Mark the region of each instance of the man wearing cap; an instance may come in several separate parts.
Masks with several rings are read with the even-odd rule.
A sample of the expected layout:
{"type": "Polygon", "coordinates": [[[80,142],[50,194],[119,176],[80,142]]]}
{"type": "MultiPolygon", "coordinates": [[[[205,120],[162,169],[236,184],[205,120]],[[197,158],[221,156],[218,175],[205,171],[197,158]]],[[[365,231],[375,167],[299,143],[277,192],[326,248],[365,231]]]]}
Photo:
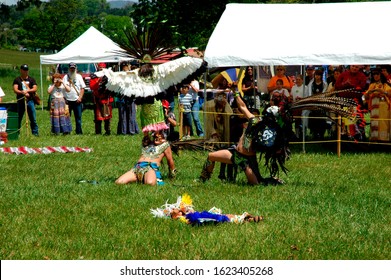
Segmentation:
{"type": "Polygon", "coordinates": [[[307,65],[306,67],[305,84],[307,87],[309,84],[314,78],[315,69],[313,65],[307,65]]]}
{"type": "Polygon", "coordinates": [[[69,70],[67,74],[63,77],[63,83],[71,88],[70,92],[65,93],[65,99],[67,100],[69,107],[69,111],[70,113],[74,112],[75,120],[76,134],[82,134],[82,101],[84,93],[84,90],[86,86],[84,81],[81,75],[77,73],[77,67],[75,63],[69,63],[69,70]]]}
{"type": "Polygon", "coordinates": [[[20,76],[16,78],[13,83],[13,89],[17,97],[18,122],[18,128],[21,129],[21,122],[26,109],[27,109],[27,113],[30,121],[30,125],[31,129],[33,135],[38,136],[38,124],[37,124],[35,107],[33,97],[36,93],[37,89],[37,84],[34,78],[29,76],[29,68],[27,64],[22,64],[20,68],[20,76]]]}

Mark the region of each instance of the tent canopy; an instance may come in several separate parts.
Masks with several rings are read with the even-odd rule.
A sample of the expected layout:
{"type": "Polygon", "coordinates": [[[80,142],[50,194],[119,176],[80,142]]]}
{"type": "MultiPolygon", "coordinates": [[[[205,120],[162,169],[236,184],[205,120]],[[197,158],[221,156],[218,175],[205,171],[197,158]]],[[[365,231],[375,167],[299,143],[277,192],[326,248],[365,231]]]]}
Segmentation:
{"type": "Polygon", "coordinates": [[[205,51],[205,59],[210,67],[225,67],[255,65],[312,65],[391,64],[391,49],[388,43],[385,29],[379,25],[381,19],[386,19],[391,13],[391,2],[358,2],[356,3],[301,4],[228,4],[210,38],[205,51]]]}
{"type": "Polygon", "coordinates": [[[119,46],[110,39],[95,28],[91,26],[91,27],[66,47],[59,52],[51,55],[40,55],[40,64],[53,64],[68,63],[72,62],[77,63],[110,62],[120,62],[120,61],[133,59],[133,57],[127,56],[119,53],[119,51],[124,51],[119,46]]]}

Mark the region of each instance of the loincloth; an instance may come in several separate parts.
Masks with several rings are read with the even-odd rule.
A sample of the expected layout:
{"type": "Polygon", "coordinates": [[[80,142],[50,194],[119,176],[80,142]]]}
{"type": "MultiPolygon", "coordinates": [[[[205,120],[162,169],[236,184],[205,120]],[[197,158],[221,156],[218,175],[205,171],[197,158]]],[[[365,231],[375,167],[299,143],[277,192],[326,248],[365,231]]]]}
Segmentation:
{"type": "Polygon", "coordinates": [[[163,185],[164,183],[162,179],[161,173],[159,169],[159,166],[154,162],[148,162],[142,161],[144,162],[139,162],[135,164],[133,168],[131,169],[135,174],[137,178],[137,182],[142,183],[144,183],[144,177],[146,173],[150,170],[154,170],[156,177],[157,185],[163,185]]]}

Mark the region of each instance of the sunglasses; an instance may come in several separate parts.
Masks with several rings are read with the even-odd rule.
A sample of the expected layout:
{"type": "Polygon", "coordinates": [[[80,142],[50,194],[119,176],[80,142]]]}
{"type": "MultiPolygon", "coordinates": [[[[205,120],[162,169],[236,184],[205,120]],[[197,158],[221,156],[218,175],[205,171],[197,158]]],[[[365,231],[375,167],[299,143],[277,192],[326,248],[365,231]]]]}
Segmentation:
{"type": "Polygon", "coordinates": [[[285,69],[278,68],[277,71],[283,71],[285,69]]]}

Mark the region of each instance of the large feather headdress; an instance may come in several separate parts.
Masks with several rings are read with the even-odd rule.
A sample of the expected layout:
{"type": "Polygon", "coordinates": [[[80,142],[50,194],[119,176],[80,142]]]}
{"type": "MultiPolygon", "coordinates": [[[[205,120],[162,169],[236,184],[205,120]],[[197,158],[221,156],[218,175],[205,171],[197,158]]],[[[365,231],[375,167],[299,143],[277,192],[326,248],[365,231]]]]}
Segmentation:
{"type": "Polygon", "coordinates": [[[96,73],[97,76],[106,76],[108,80],[106,86],[107,89],[114,92],[128,97],[141,98],[145,98],[155,96],[167,90],[168,88],[181,82],[199,70],[201,70],[204,63],[202,59],[187,56],[158,65],[153,65],[153,71],[151,75],[146,77],[139,76],[139,69],[131,71],[114,72],[110,69],[104,69],[101,71],[96,73]]]}

